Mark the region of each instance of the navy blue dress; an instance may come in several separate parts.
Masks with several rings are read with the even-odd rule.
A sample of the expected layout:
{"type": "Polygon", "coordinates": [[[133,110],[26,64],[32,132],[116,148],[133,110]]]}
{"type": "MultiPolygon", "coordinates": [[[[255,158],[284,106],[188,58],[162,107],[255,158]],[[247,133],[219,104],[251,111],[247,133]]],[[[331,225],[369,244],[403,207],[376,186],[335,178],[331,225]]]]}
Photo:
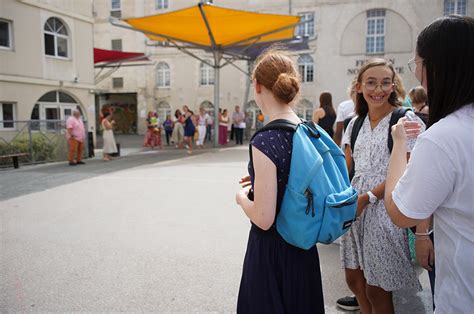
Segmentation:
{"type": "Polygon", "coordinates": [[[192,121],[192,119],[190,115],[185,121],[184,132],[184,136],[189,137],[195,136],[194,135],[195,131],[195,127],[192,121]]]}
{"type": "MultiPolygon", "coordinates": [[[[316,246],[308,250],[303,250],[287,243],[279,234],[274,225],[266,232],[252,223],[250,231],[238,298],[237,313],[324,313],[324,305],[318,252],[316,246]]],[[[252,145],[263,153],[275,164],[277,171],[278,188],[277,199],[277,214],[278,214],[288,180],[290,167],[293,132],[278,130],[267,130],[260,133],[251,141],[252,145]]],[[[254,170],[251,162],[249,164],[249,172],[253,187],[254,177],[254,170]]]]}

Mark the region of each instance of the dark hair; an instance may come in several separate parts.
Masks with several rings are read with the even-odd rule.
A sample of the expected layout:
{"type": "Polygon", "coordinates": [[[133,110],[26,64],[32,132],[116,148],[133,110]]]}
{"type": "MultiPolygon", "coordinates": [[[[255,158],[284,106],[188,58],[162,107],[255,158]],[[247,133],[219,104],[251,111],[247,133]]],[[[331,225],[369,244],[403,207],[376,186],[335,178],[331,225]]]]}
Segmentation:
{"type": "Polygon", "coordinates": [[[430,106],[428,124],[430,126],[467,104],[474,102],[474,18],[465,16],[450,15],[436,20],[422,30],[418,37],[416,49],[418,56],[424,59],[422,63],[426,71],[428,102],[430,106]]]}
{"type": "Polygon", "coordinates": [[[336,114],[332,102],[332,97],[331,93],[327,92],[323,92],[322,94],[321,92],[319,99],[321,108],[323,108],[327,116],[335,116],[336,114]]]}
{"type": "Polygon", "coordinates": [[[111,115],[110,111],[107,111],[103,112],[103,117],[104,119],[108,117],[110,115],[111,115]]]}
{"type": "Polygon", "coordinates": [[[253,72],[252,78],[271,92],[280,101],[287,104],[292,102],[299,92],[300,86],[298,75],[294,62],[291,59],[285,52],[279,49],[272,47],[258,57],[255,68],[253,72]]]}
{"type": "Polygon", "coordinates": [[[181,112],[178,108],[175,112],[175,118],[177,118],[183,114],[181,112]]]}
{"type": "MultiPolygon", "coordinates": [[[[392,80],[395,86],[392,92],[389,97],[388,101],[392,106],[397,107],[401,106],[401,103],[399,99],[399,96],[402,92],[398,86],[399,86],[403,89],[400,76],[396,72],[392,63],[384,59],[380,58],[375,58],[367,61],[361,68],[358,73],[357,78],[357,83],[360,84],[362,83],[362,77],[365,72],[369,69],[373,67],[380,66],[385,66],[391,69],[392,73],[392,80]]],[[[368,105],[362,93],[358,93],[356,98],[355,111],[358,116],[366,116],[368,113],[368,105]]]]}

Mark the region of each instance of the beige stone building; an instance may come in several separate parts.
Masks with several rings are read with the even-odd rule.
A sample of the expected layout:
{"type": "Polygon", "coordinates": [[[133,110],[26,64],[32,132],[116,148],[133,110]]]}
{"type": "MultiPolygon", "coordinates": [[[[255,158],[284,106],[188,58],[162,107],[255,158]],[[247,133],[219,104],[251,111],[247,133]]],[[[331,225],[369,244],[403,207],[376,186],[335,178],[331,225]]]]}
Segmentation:
{"type": "MultiPolygon", "coordinates": [[[[71,115],[73,109],[79,107],[88,125],[89,132],[95,130],[93,48],[93,30],[92,1],[46,0],[0,0],[0,120],[5,120],[0,125],[0,135],[4,138],[19,131],[23,124],[19,123],[5,122],[12,120],[20,121],[37,120],[64,120],[71,115]]],[[[33,131],[45,131],[49,128],[58,128],[54,123],[33,126],[33,131]]]]}
{"type": "MultiPolygon", "coordinates": [[[[319,96],[322,91],[332,92],[334,105],[348,98],[347,87],[362,63],[370,57],[381,56],[392,60],[408,89],[417,83],[406,64],[414,55],[416,37],[422,28],[436,18],[451,13],[474,16],[474,4],[472,0],[273,0],[249,0],[243,1],[215,0],[214,4],[219,6],[261,12],[299,15],[314,21],[297,28],[297,34],[311,38],[309,50],[294,52],[294,59],[297,63],[302,76],[302,91],[300,99],[296,106],[298,113],[303,117],[309,118],[313,110],[319,106],[319,96]]],[[[112,26],[108,20],[109,16],[125,18],[138,17],[168,12],[195,5],[200,1],[176,0],[95,0],[94,5],[95,26],[94,31],[94,43],[97,48],[113,49],[146,53],[155,63],[151,66],[121,68],[97,86],[97,107],[107,104],[125,108],[136,115],[136,128],[140,134],[145,130],[144,118],[147,111],[155,110],[163,117],[186,104],[195,110],[202,105],[212,110],[214,77],[212,69],[175,49],[164,47],[161,43],[148,40],[143,34],[112,26]]],[[[256,109],[251,94],[246,98],[247,76],[228,65],[221,72],[220,107],[230,109],[237,105],[243,106],[254,115],[256,109]]],[[[240,62],[238,66],[246,70],[247,62],[240,62]]],[[[200,53],[201,57],[208,58],[212,56],[200,53]]]]}

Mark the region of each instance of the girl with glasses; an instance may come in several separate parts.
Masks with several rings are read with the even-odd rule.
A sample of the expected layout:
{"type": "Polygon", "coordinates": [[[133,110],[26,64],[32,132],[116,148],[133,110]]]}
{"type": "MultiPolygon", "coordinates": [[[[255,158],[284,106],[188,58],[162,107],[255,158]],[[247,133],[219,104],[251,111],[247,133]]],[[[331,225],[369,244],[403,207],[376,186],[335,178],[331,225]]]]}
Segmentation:
{"type": "Polygon", "coordinates": [[[385,210],[383,201],[386,177],[390,153],[387,143],[391,116],[396,108],[401,106],[400,93],[401,79],[396,73],[391,63],[383,59],[372,59],[361,68],[357,77],[356,90],[357,94],[355,108],[357,116],[350,121],[342,140],[342,145],[345,149],[346,161],[350,172],[354,166],[355,173],[351,183],[359,194],[357,213],[358,219],[341,239],[341,259],[348,286],[357,298],[362,313],[394,313],[392,291],[404,288],[421,288],[411,262],[406,229],[400,228],[393,224],[385,210]],[[351,136],[357,117],[364,119],[353,148],[351,146],[351,136]]]}

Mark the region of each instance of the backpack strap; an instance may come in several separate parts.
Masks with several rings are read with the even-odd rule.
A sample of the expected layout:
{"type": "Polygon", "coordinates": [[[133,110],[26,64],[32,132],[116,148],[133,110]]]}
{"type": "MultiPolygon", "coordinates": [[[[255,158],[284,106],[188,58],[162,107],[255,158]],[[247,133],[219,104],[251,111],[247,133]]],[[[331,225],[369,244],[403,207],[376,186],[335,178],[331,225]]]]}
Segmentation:
{"type": "Polygon", "coordinates": [[[354,116],[351,116],[347,118],[343,121],[343,131],[345,132],[349,124],[353,117],[354,116]]]}
{"type": "MultiPolygon", "coordinates": [[[[299,125],[285,119],[278,119],[272,121],[261,128],[256,132],[254,134],[250,139],[249,148],[250,162],[252,166],[253,167],[252,142],[253,139],[261,132],[269,130],[284,130],[292,132],[295,132],[299,125]]],[[[301,122],[304,123],[304,121],[301,122]]]]}
{"type": "Polygon", "coordinates": [[[355,121],[353,125],[353,127],[351,135],[351,140],[350,142],[351,146],[351,150],[354,151],[356,140],[365,119],[367,115],[363,115],[365,116],[358,116],[355,121]]]}
{"type": "Polygon", "coordinates": [[[397,107],[393,112],[390,121],[388,131],[388,139],[387,143],[389,150],[390,154],[392,152],[393,146],[393,139],[391,135],[392,126],[398,123],[399,119],[405,116],[406,112],[410,110],[412,110],[411,109],[404,107],[397,107]]]}
{"type": "Polygon", "coordinates": [[[259,133],[268,130],[285,130],[295,132],[298,126],[299,125],[285,119],[278,119],[272,121],[261,128],[252,136],[251,140],[259,133]]]}

